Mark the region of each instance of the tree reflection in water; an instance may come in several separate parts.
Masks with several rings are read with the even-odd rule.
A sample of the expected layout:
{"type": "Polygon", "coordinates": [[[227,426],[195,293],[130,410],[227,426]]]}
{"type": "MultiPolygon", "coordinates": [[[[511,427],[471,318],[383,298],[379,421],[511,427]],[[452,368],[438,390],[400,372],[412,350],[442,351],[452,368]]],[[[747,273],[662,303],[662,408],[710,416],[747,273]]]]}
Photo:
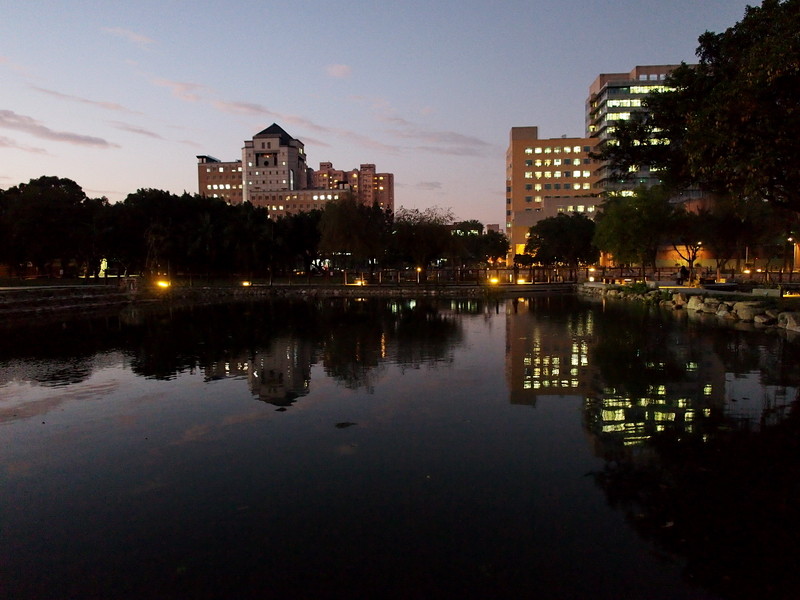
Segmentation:
{"type": "Polygon", "coordinates": [[[652,311],[620,312],[607,308],[603,319],[597,319],[598,343],[593,346],[592,360],[600,372],[600,386],[585,403],[585,426],[593,434],[596,452],[606,460],[606,467],[594,477],[613,507],[623,511],[635,530],[662,550],[686,558],[686,577],[727,598],[796,598],[800,592],[800,575],[796,566],[800,557],[800,403],[797,393],[800,375],[796,348],[775,334],[678,326],[674,321],[658,319],[652,311]],[[743,409],[732,391],[738,377],[757,372],[763,395],[758,409],[743,409]]]}
{"type": "Polygon", "coordinates": [[[124,354],[134,374],[167,381],[184,372],[202,371],[207,380],[234,377],[246,377],[255,396],[283,408],[308,391],[311,366],[321,361],[327,375],[349,388],[372,389],[372,382],[387,359],[413,369],[424,363],[446,360],[462,336],[457,313],[480,313],[483,304],[473,301],[341,298],[312,301],[277,300],[257,303],[238,303],[148,311],[136,307],[102,319],[82,318],[44,325],[17,324],[0,337],[0,360],[26,360],[26,373],[11,376],[47,385],[74,384],[90,377],[100,356],[114,351],[124,354]]]}

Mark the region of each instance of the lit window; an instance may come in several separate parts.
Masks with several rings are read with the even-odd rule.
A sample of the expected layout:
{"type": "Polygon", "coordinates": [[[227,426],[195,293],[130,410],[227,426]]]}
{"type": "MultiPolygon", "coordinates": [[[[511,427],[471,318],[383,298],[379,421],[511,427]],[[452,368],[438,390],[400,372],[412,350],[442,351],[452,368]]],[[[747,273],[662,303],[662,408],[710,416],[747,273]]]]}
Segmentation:
{"type": "Polygon", "coordinates": [[[582,185],[582,189],[587,190],[591,189],[590,188],[590,184],[588,182],[584,182],[582,185]]]}
{"type": "Polygon", "coordinates": [[[542,177],[542,173],[541,171],[537,171],[534,173],[536,178],[539,179],[542,177]]]}
{"type": "Polygon", "coordinates": [[[554,177],[556,178],[560,178],[561,176],[561,171],[555,171],[554,173],[554,177]]]}
{"type": "Polygon", "coordinates": [[[224,168],[223,167],[219,167],[219,171],[220,173],[224,172],[224,168]]]}
{"type": "Polygon", "coordinates": [[[525,148],[524,152],[527,156],[528,155],[532,154],[532,149],[530,148],[525,148]]]}
{"type": "Polygon", "coordinates": [[[542,189],[542,184],[538,183],[534,185],[535,192],[536,191],[541,191],[542,189]]]}
{"type": "Polygon", "coordinates": [[[534,153],[539,154],[543,153],[542,152],[542,148],[540,147],[538,147],[534,149],[534,153]]]}
{"type": "Polygon", "coordinates": [[[573,149],[574,152],[576,153],[580,152],[580,146],[574,146],[573,149]]]}
{"type": "Polygon", "coordinates": [[[523,176],[527,179],[532,179],[533,177],[533,172],[526,171],[523,176]]]}
{"type": "Polygon", "coordinates": [[[583,171],[583,177],[590,177],[590,171],[583,171]]]}
{"type": "Polygon", "coordinates": [[[542,201],[542,197],[540,196],[536,196],[534,200],[537,203],[541,203],[542,201]]]}
{"type": "Polygon", "coordinates": [[[552,172],[550,171],[545,171],[544,173],[544,177],[547,178],[552,178],[552,172]]]}
{"type": "Polygon", "coordinates": [[[534,162],[534,166],[539,167],[543,166],[542,165],[542,160],[540,159],[536,159],[534,162]]]}
{"type": "Polygon", "coordinates": [[[553,153],[552,152],[552,148],[550,147],[545,147],[544,149],[544,153],[547,154],[553,153]]]}
{"type": "Polygon", "coordinates": [[[561,166],[562,162],[562,160],[560,159],[554,159],[553,161],[553,165],[556,166],[561,166]]]}

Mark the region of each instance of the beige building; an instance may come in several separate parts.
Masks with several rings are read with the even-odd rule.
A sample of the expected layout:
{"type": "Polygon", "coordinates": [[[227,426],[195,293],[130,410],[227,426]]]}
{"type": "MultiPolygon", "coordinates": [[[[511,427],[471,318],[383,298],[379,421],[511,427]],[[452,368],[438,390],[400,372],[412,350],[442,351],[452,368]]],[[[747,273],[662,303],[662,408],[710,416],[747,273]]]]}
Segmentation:
{"type": "Polygon", "coordinates": [[[593,151],[597,140],[589,138],[560,138],[538,139],[538,127],[512,127],[510,134],[510,141],[506,156],[506,232],[510,241],[512,254],[523,254],[530,227],[541,220],[562,213],[581,213],[592,217],[600,201],[597,185],[596,162],[588,155],[593,151]]]}
{"type": "Polygon", "coordinates": [[[327,202],[338,199],[343,191],[351,190],[362,203],[369,205],[377,202],[381,208],[394,209],[394,179],[392,173],[376,173],[375,164],[361,164],[360,169],[346,172],[334,170],[332,163],[321,163],[319,172],[308,169],[304,145],[300,140],[293,138],[275,123],[244,142],[241,161],[224,162],[207,155],[198,155],[198,185],[200,194],[222,199],[231,204],[246,202],[267,208],[273,218],[304,211],[322,209],[327,202]]]}
{"type": "Polygon", "coordinates": [[[359,168],[348,171],[334,169],[332,162],[321,162],[319,170],[314,171],[313,178],[314,187],[320,189],[350,189],[361,204],[369,206],[376,204],[382,208],[392,210],[394,209],[394,177],[392,173],[378,173],[374,164],[361,164],[359,168]]]}
{"type": "Polygon", "coordinates": [[[201,195],[217,198],[221,198],[230,204],[241,204],[243,193],[243,176],[241,161],[223,162],[211,156],[205,155],[198,155],[198,188],[201,195]]]}

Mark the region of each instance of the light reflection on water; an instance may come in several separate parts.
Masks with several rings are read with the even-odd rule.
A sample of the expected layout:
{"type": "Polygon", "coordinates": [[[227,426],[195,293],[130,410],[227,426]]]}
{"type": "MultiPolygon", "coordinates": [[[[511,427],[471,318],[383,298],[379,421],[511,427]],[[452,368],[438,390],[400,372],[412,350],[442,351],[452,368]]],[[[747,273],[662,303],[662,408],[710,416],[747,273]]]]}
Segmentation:
{"type": "MultiPolygon", "coordinates": [[[[771,460],[770,449],[794,434],[799,349],[775,334],[697,328],[645,312],[581,304],[570,298],[539,297],[504,303],[395,301],[242,304],[142,316],[134,322],[68,323],[52,333],[19,327],[0,343],[0,403],[2,562],[14,576],[5,584],[16,597],[134,597],[337,597],[344,593],[385,597],[518,596],[534,590],[548,598],[688,598],[747,597],[736,572],[746,566],[750,585],[784,593],[796,583],[779,568],[797,557],[797,550],[781,540],[769,514],[737,500],[771,460]],[[741,520],[735,511],[745,511],[776,548],[768,557],[749,531],[722,535],[741,520]],[[750,449],[734,466],[721,459],[733,448],[750,449]]],[[[769,474],[781,484],[799,469],[785,450],[769,474]]],[[[798,520],[780,487],[783,525],[798,520]]],[[[770,487],[761,480],[759,502],[770,509],[770,487]]]]}

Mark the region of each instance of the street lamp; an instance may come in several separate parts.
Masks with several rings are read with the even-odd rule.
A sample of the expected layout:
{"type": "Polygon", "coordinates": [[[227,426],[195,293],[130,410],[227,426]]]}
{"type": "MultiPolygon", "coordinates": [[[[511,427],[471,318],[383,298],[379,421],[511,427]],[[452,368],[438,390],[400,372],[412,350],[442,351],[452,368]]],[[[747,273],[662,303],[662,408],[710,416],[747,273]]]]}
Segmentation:
{"type": "Polygon", "coordinates": [[[417,267],[416,269],[417,275],[417,284],[421,283],[420,282],[420,276],[422,269],[421,267],[417,267]]]}

